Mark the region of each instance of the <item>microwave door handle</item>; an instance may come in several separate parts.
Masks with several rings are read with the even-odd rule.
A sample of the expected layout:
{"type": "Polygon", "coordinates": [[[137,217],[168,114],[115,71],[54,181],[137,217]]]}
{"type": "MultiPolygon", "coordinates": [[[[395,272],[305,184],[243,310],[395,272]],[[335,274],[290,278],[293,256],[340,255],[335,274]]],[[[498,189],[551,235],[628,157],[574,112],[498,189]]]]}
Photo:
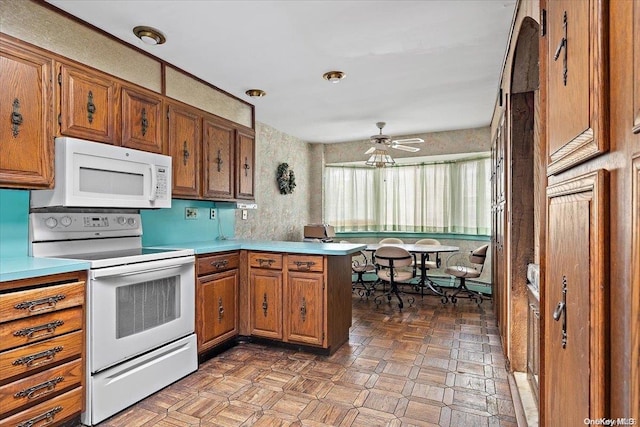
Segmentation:
{"type": "Polygon", "coordinates": [[[149,198],[150,201],[155,201],[157,196],[157,180],[156,169],[154,165],[149,165],[150,167],[151,181],[151,190],[149,198]]]}

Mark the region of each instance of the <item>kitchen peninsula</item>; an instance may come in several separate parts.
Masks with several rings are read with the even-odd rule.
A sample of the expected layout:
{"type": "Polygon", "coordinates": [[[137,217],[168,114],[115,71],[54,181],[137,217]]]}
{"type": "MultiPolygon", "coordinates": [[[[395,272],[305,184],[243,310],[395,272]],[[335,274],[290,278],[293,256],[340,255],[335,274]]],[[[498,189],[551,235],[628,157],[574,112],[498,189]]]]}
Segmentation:
{"type": "Polygon", "coordinates": [[[237,240],[217,240],[201,242],[186,242],[164,247],[193,249],[197,256],[196,267],[196,330],[198,337],[198,353],[202,356],[238,338],[298,346],[330,355],[348,340],[352,317],[351,302],[351,254],[366,248],[362,244],[237,240]]]}

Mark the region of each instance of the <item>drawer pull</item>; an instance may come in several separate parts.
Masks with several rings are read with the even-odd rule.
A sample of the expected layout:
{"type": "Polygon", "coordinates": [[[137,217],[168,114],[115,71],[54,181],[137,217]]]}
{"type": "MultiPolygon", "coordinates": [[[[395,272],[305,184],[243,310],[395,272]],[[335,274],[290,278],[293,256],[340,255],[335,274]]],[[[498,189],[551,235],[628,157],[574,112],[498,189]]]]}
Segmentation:
{"type": "Polygon", "coordinates": [[[64,376],[59,376],[50,380],[37,385],[27,389],[22,390],[14,394],[14,398],[21,398],[34,399],[45,395],[50,393],[55,390],[56,385],[64,380],[64,376]],[[40,392],[36,394],[39,390],[40,392]]]}
{"type": "Polygon", "coordinates": [[[263,266],[270,267],[271,267],[272,264],[276,262],[275,261],[274,259],[256,258],[256,260],[259,263],[260,267],[265,267],[263,266]]]}
{"type": "Polygon", "coordinates": [[[219,322],[221,322],[223,318],[224,314],[224,310],[222,298],[220,297],[218,301],[218,318],[219,322]]]}
{"type": "Polygon", "coordinates": [[[317,264],[313,261],[295,261],[294,263],[300,271],[301,270],[310,270],[313,265],[317,264]]]}
{"type": "Polygon", "coordinates": [[[210,264],[211,264],[214,268],[219,269],[223,268],[228,265],[229,261],[225,259],[225,260],[212,261],[210,264]]]}
{"type": "Polygon", "coordinates": [[[30,301],[25,301],[14,305],[15,310],[16,309],[22,310],[26,309],[32,312],[55,309],[56,303],[66,298],[66,295],[62,294],[58,294],[53,296],[36,300],[30,301]],[[35,308],[39,306],[43,306],[45,307],[35,308]]]}
{"type": "Polygon", "coordinates": [[[56,353],[60,352],[64,349],[62,346],[58,346],[51,349],[31,355],[22,357],[16,360],[12,363],[14,366],[26,364],[27,367],[33,367],[48,363],[52,361],[55,357],[56,353]],[[44,359],[44,360],[36,364],[33,363],[39,359],[44,359]]]}
{"type": "Polygon", "coordinates": [[[29,339],[35,338],[39,338],[50,335],[54,334],[56,328],[63,325],[65,321],[57,320],[52,322],[45,324],[33,327],[25,328],[18,330],[13,333],[14,336],[25,336],[29,339]],[[35,336],[33,334],[40,331],[47,331],[43,333],[35,336]]]}
{"type": "Polygon", "coordinates": [[[17,427],[33,427],[37,423],[41,421],[46,420],[46,422],[38,427],[42,427],[50,424],[54,422],[55,415],[63,410],[63,406],[57,406],[52,409],[42,414],[21,423],[17,424],[17,427]]]}

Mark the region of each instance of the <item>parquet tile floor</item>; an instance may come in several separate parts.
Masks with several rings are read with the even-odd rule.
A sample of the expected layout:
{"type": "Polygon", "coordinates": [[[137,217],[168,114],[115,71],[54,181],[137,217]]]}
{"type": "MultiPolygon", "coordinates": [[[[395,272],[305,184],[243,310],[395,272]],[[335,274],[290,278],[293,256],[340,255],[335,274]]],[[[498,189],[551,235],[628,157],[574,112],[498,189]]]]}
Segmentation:
{"type": "Polygon", "coordinates": [[[395,426],[504,427],[517,425],[498,333],[490,300],[479,306],[469,301],[461,301],[456,305],[442,305],[437,297],[417,297],[415,305],[399,312],[397,305],[376,307],[372,299],[367,300],[353,295],[353,320],[349,341],[331,356],[323,356],[292,350],[247,343],[240,344],[202,364],[199,370],[103,422],[99,427],[166,426],[339,426],[350,427],[395,426]]]}

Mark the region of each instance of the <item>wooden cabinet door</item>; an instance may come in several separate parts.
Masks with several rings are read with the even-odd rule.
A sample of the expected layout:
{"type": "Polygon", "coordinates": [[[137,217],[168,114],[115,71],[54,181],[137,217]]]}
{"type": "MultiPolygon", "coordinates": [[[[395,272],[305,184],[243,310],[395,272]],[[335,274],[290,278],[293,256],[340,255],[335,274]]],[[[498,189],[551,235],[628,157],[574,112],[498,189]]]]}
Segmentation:
{"type": "Polygon", "coordinates": [[[234,155],[235,137],[235,132],[233,128],[214,120],[205,118],[203,121],[203,195],[205,198],[224,199],[230,199],[234,197],[234,176],[235,159],[234,155]]]}
{"type": "Polygon", "coordinates": [[[203,277],[198,280],[196,322],[198,341],[198,351],[201,352],[236,335],[238,330],[237,303],[237,290],[239,279],[239,274],[237,268],[225,272],[203,277]]]}
{"type": "Polygon", "coordinates": [[[157,94],[137,88],[133,88],[124,86],[121,90],[121,104],[122,146],[145,151],[164,154],[166,153],[163,142],[163,118],[162,97],[157,94]]]}
{"type": "Polygon", "coordinates": [[[293,271],[289,271],[287,279],[287,291],[284,305],[285,311],[286,337],[287,341],[293,341],[306,344],[323,345],[323,315],[324,311],[323,294],[324,277],[322,273],[308,273],[293,271]]]}
{"type": "Polygon", "coordinates": [[[548,145],[547,172],[550,176],[604,152],[608,149],[607,124],[607,116],[608,82],[605,64],[607,59],[605,57],[607,37],[604,33],[607,2],[596,0],[577,1],[573,0],[550,0],[546,2],[548,31],[542,40],[542,52],[546,52],[547,74],[547,137],[548,145]]]}
{"type": "Polygon", "coordinates": [[[251,334],[257,336],[275,339],[282,340],[283,336],[282,319],[282,297],[283,275],[282,271],[278,270],[274,270],[251,268],[250,273],[251,321],[251,334]]]}
{"type": "Polygon", "coordinates": [[[237,182],[236,197],[240,199],[254,199],[255,155],[255,140],[253,135],[242,131],[237,131],[237,158],[236,162],[237,166],[237,182]]]}
{"type": "Polygon", "coordinates": [[[605,371],[608,349],[606,290],[609,286],[606,282],[606,226],[607,222],[606,201],[606,172],[601,170],[548,187],[547,192],[548,208],[547,241],[544,304],[544,317],[541,321],[544,329],[544,376],[540,394],[542,398],[544,418],[550,424],[561,418],[564,425],[580,425],[586,419],[596,419],[607,416],[605,399],[607,398],[605,371]]]}
{"type": "Polygon", "coordinates": [[[3,119],[0,124],[0,185],[5,187],[24,188],[50,187],[53,179],[53,151],[52,112],[53,108],[52,83],[53,60],[24,50],[5,39],[0,39],[0,94],[0,115],[3,119]]]}
{"type": "Polygon", "coordinates": [[[168,105],[168,136],[169,154],[172,158],[172,180],[173,196],[184,196],[199,197],[200,191],[200,162],[201,128],[201,116],[193,109],[172,104],[168,105]]]}
{"type": "Polygon", "coordinates": [[[634,114],[633,131],[636,134],[640,134],[640,3],[636,0],[633,5],[633,51],[634,49],[633,58],[634,77],[633,80],[634,84],[633,93],[633,110],[634,114]]]}
{"type": "Polygon", "coordinates": [[[59,119],[60,131],[62,135],[106,143],[113,144],[117,142],[116,129],[116,96],[117,92],[116,83],[108,77],[97,72],[72,67],[66,64],[61,64],[58,79],[61,89],[61,107],[59,119]]]}

